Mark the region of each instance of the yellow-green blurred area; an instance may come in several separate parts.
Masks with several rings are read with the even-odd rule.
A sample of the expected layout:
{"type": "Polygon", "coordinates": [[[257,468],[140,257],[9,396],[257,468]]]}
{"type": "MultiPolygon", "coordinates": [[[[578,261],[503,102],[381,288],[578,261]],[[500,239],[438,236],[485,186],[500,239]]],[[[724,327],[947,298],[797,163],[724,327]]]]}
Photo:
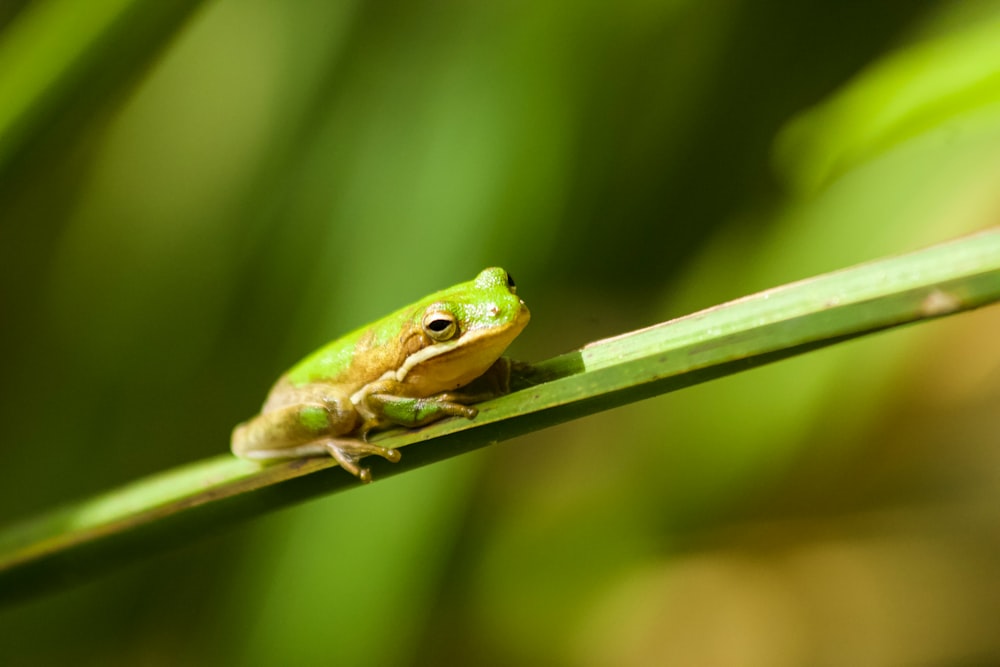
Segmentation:
{"type": "MultiPolygon", "coordinates": [[[[534,317],[509,354],[530,362],[765,288],[948,239],[1000,222],[1000,2],[721,0],[434,2],[7,0],[0,13],[0,525],[168,468],[227,451],[230,428],[257,411],[273,379],[320,343],[494,264],[510,270],[534,317]]],[[[0,665],[961,665],[1000,664],[1000,310],[995,307],[865,339],[584,419],[266,516],[78,586],[0,610],[0,665]]]]}

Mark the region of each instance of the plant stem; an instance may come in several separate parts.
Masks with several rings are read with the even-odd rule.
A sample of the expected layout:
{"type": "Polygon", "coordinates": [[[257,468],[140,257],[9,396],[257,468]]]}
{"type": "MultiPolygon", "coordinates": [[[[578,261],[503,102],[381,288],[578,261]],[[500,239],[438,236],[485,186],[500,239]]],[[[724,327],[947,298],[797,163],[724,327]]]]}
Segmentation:
{"type": "MultiPolygon", "coordinates": [[[[388,432],[375,440],[388,447],[408,447],[400,463],[394,465],[377,459],[370,462],[376,480],[525,433],[874,332],[972,309],[1000,300],[1000,227],[903,256],[893,257],[782,286],[680,318],[589,344],[582,349],[521,369],[513,394],[480,404],[476,420],[451,419],[417,430],[388,432]]],[[[224,454],[147,478],[0,530],[0,601],[10,601],[90,576],[105,569],[294,502],[358,485],[357,479],[339,470],[316,474],[337,465],[329,458],[303,459],[262,466],[224,454]]]]}

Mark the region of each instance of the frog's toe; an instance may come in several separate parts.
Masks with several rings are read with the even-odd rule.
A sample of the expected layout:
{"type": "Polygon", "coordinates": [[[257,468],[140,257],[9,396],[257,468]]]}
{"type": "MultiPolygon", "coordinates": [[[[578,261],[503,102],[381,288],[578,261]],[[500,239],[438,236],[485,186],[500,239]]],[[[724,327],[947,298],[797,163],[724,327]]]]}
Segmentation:
{"type": "Polygon", "coordinates": [[[393,463],[399,462],[402,454],[397,450],[359,441],[347,440],[331,440],[324,441],[323,446],[332,457],[337,461],[340,466],[358,478],[362,483],[369,483],[372,479],[370,469],[359,465],[360,458],[370,455],[377,455],[393,463]]]}

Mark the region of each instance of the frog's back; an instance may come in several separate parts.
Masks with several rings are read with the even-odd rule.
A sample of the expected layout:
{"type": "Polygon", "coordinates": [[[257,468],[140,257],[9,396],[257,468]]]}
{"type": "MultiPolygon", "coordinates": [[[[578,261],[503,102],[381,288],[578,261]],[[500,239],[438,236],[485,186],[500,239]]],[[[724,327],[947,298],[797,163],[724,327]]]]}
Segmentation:
{"type": "Polygon", "coordinates": [[[358,329],[323,346],[309,355],[288,371],[282,379],[286,384],[297,387],[315,383],[341,386],[352,392],[364,385],[379,378],[388,371],[397,369],[410,354],[424,344],[419,322],[419,314],[422,310],[412,306],[403,309],[370,325],[358,329]]]}
{"type": "Polygon", "coordinates": [[[295,365],[284,376],[292,385],[299,386],[311,383],[339,384],[345,382],[350,371],[357,343],[364,331],[358,330],[328,343],[310,354],[295,365]]]}

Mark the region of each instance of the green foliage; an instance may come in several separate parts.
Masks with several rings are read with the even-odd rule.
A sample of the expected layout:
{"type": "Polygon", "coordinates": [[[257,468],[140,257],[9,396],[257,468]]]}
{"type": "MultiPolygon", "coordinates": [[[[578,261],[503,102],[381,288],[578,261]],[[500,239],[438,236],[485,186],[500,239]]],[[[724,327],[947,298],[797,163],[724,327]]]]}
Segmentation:
{"type": "MultiPolygon", "coordinates": [[[[395,449],[419,443],[430,450],[415,459],[419,465],[622,404],[750,368],[861,335],[921,320],[953,314],[1000,300],[1000,228],[907,256],[878,262],[769,291],[662,324],[587,345],[583,349],[521,370],[520,391],[481,405],[476,421],[455,419],[416,431],[403,431],[378,440],[395,449]]],[[[145,532],[142,554],[170,547],[195,532],[210,532],[236,519],[273,509],[308,496],[359,484],[347,474],[303,489],[268,489],[333,466],[333,458],[298,460],[262,467],[225,455],[147,479],[24,523],[0,535],[0,594],[10,599],[104,569],[135,551],[133,531],[145,532]],[[268,499],[240,498],[240,494],[261,494],[272,491],[268,499]]],[[[391,466],[394,474],[414,466],[391,466]]]]}
{"type": "MultiPolygon", "coordinates": [[[[996,2],[793,3],[744,0],[600,3],[287,3],[264,0],[176,3],[44,0],[0,6],[0,340],[6,356],[0,379],[0,526],[153,476],[222,457],[231,427],[256,412],[272,380],[305,352],[402,304],[496,264],[513,271],[534,318],[510,354],[529,361],[551,358],[591,341],[832,270],[925,247],[997,224],[1000,142],[997,89],[1000,10],[996,2]]],[[[994,460],[998,387],[997,308],[846,344],[616,409],[394,477],[381,465],[372,486],[308,502],[128,567],[95,556],[107,577],[0,611],[2,664],[611,664],[996,663],[995,531],[1000,484],[994,460]]],[[[337,470],[239,494],[255,507],[228,515],[224,501],[186,512],[195,534],[328,487],[337,470]]],[[[133,532],[126,551],[175,542],[152,529],[133,532]]],[[[400,465],[414,466],[428,447],[409,447],[400,465]]]]}

